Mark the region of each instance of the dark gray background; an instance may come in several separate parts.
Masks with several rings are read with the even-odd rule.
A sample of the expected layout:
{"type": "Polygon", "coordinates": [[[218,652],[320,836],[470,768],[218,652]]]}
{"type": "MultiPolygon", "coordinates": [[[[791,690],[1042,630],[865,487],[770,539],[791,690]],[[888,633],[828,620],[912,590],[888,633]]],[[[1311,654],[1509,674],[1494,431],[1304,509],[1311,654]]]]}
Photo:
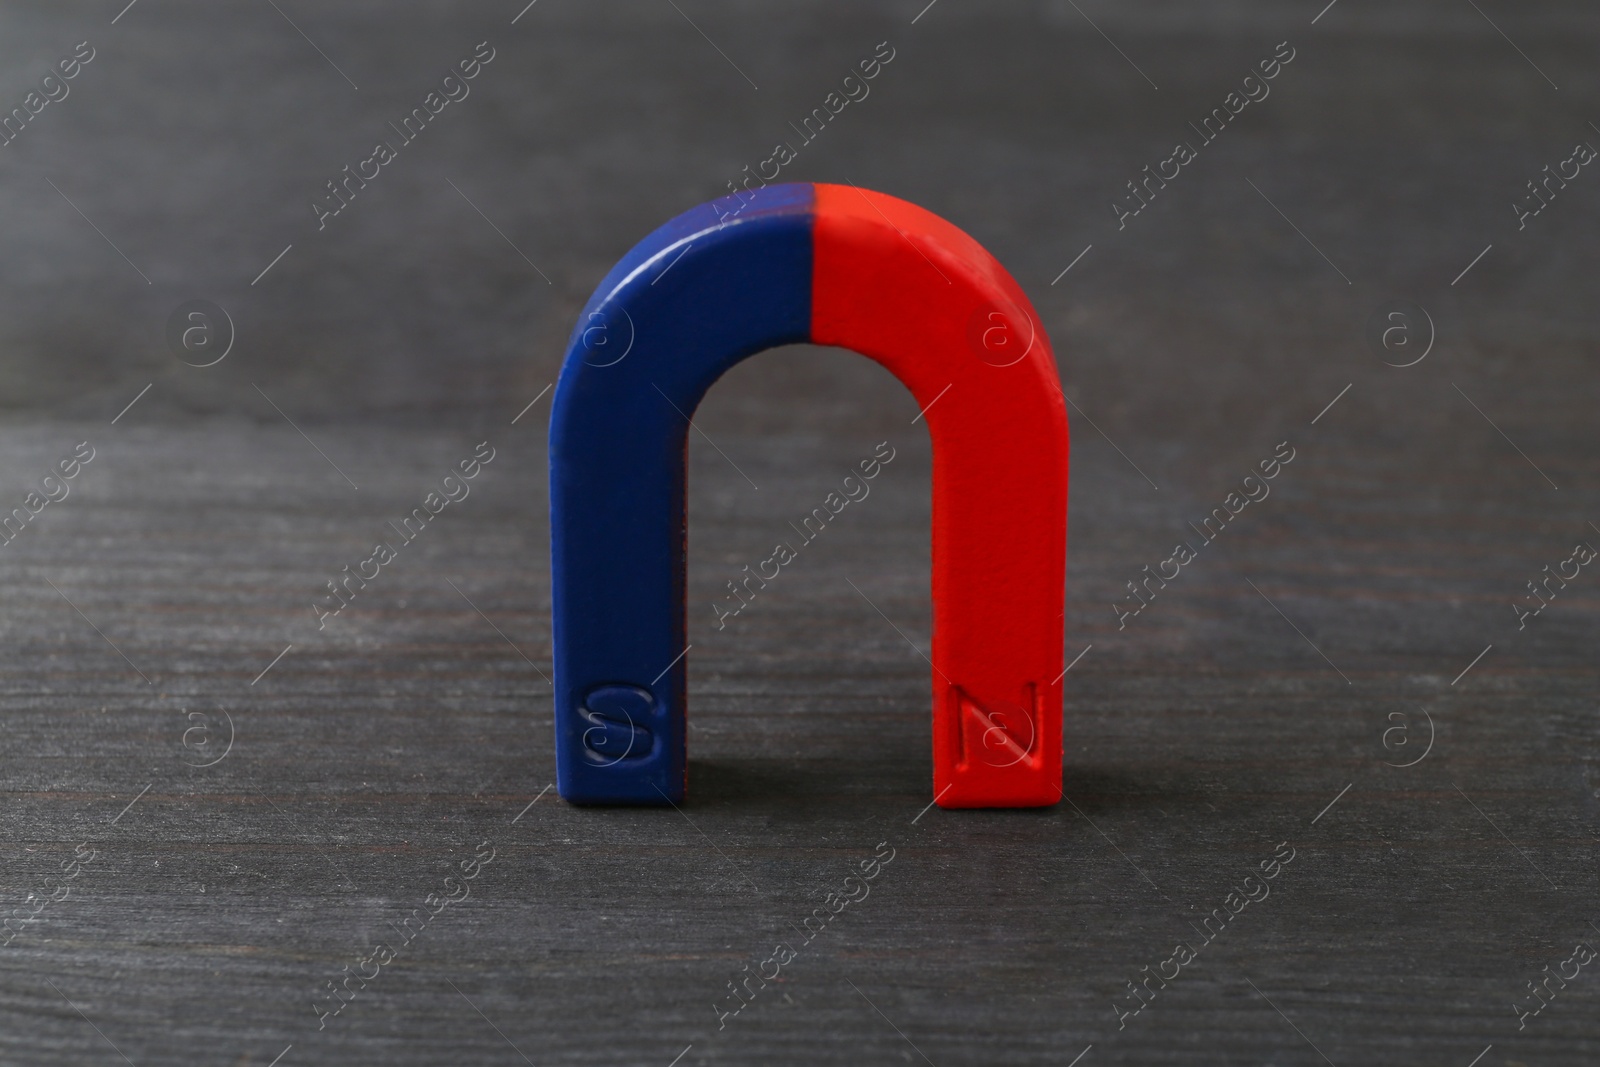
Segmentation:
{"type": "Polygon", "coordinates": [[[1519,1033],[1513,1002],[1584,940],[1597,946],[1596,576],[1591,566],[1520,633],[1511,604],[1582,539],[1598,544],[1596,173],[1589,167],[1520,233],[1509,204],[1580,139],[1596,144],[1595,11],[1580,2],[1010,3],[574,3],[418,4],[9,4],[0,14],[0,108],[9,109],[81,39],[98,55],[0,157],[1,512],[81,440],[98,450],[71,490],[1,552],[0,916],[19,908],[83,841],[98,857],[0,953],[0,1062],[22,1064],[640,1064],[703,1063],[1164,1064],[1589,1064],[1600,1050],[1600,978],[1587,969],[1519,1033]],[[706,401],[691,448],[691,799],[682,811],[573,809],[542,789],[552,780],[544,398],[579,306],[610,264],[662,220],[720,193],[886,38],[897,57],[784,176],[876,187],[948,216],[991,249],[1035,299],[1076,406],[1066,644],[1066,710],[1068,804],[1037,812],[930,812],[927,647],[928,445],[911,398],[877,366],[843,352],[778,350],[743,364],[706,401]],[[873,492],[722,632],[710,604],[881,440],[898,450],[873,492]],[[484,475],[353,606],[318,632],[310,602],[481,440],[497,450],[484,475]],[[1107,204],[1286,39],[1298,55],[1255,103],[1121,233],[1107,204]],[[497,58],[324,232],[307,205],[483,39],[497,58]],[[1296,460],[1161,597],[1120,631],[1111,603],[1284,439],[1296,460]],[[466,903],[447,910],[321,1033],[311,1002],[483,842],[497,849],[466,903]],[[720,1034],[713,1005],[743,964],[757,965],[882,840],[897,852],[876,883],[720,1034]],[[1120,1031],[1113,1002],[1284,840],[1297,858],[1179,979],[1120,1031]],[[196,297],[223,305],[238,330],[229,358],[203,371],[178,362],[162,336],[173,308],[196,297]],[[1426,360],[1397,370],[1362,340],[1369,316],[1396,298],[1425,306],[1438,334],[1426,360]]]}

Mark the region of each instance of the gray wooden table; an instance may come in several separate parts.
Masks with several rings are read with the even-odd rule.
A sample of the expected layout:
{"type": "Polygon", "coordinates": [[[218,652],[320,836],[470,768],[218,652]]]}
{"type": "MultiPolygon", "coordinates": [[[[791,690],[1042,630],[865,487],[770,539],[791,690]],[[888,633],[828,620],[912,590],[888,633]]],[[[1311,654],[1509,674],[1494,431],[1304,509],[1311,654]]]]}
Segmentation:
{"type": "Polygon", "coordinates": [[[779,11],[751,3],[214,5],[98,2],[0,11],[0,103],[31,115],[0,155],[1,511],[25,510],[1,550],[0,1062],[20,1064],[1062,1064],[1592,1064],[1600,1053],[1600,978],[1576,946],[1600,947],[1596,577],[1573,547],[1600,544],[1600,451],[1594,444],[1598,178],[1572,148],[1599,142],[1593,13],[1578,3],[1474,4],[816,4],[779,11]],[[991,248],[1031,293],[1054,339],[1073,420],[1064,804],[1038,812],[930,810],[928,442],[911,398],[877,366],[847,353],[793,347],[752,358],[712,391],[691,444],[691,798],[681,811],[574,809],[553,794],[545,393],[581,300],[634,240],[755,164],[884,40],[895,57],[784,174],[883,189],[947,215],[991,248]],[[738,617],[716,625],[720,593],[882,440],[897,453],[872,490],[738,617]],[[495,449],[481,477],[337,616],[319,622],[312,604],[480,441],[495,449]],[[311,202],[486,40],[494,58],[321,229],[311,202]],[[182,363],[165,337],[171,315],[193,299],[220,306],[213,367],[182,363]],[[1283,447],[1295,458],[1210,542],[1193,528],[1283,447]],[[1198,150],[1120,229],[1111,205],[1181,140],[1198,150]],[[1135,616],[1126,586],[1185,539],[1196,557],[1135,616]],[[1210,141],[1193,130],[1267,59],[1294,53],[1210,141]],[[25,99],[85,39],[94,54],[36,115],[25,99]],[[844,880],[878,856],[865,896],[844,880]]]}

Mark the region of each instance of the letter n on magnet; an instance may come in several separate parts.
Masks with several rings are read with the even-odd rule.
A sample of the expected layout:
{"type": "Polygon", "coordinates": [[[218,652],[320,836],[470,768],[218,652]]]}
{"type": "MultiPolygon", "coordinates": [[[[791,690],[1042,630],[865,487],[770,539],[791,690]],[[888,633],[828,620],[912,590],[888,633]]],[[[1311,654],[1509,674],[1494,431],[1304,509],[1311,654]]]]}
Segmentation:
{"type": "Polygon", "coordinates": [[[948,695],[949,705],[954,714],[951,719],[955,727],[953,739],[956,753],[956,774],[970,773],[978,766],[1004,768],[1027,762],[1038,763],[1040,712],[1036,685],[1028,683],[1018,703],[1004,701],[985,703],[978,700],[960,686],[951,684],[948,695]]]}

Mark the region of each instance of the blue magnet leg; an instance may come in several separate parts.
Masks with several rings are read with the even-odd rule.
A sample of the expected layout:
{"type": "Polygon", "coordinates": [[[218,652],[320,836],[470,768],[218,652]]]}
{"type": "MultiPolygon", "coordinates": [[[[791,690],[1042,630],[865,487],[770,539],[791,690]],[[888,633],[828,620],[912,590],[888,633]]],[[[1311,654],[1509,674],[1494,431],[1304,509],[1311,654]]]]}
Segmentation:
{"type": "Polygon", "coordinates": [[[555,392],[550,430],[555,686],[558,788],[563,798],[580,803],[664,804],[683,800],[686,774],[686,449],[689,421],[709,386],[735,362],[769,347],[809,340],[811,318],[813,193],[810,185],[780,185],[700,206],[670,222],[631,250],[604,279],[577,322],[555,392]]]}

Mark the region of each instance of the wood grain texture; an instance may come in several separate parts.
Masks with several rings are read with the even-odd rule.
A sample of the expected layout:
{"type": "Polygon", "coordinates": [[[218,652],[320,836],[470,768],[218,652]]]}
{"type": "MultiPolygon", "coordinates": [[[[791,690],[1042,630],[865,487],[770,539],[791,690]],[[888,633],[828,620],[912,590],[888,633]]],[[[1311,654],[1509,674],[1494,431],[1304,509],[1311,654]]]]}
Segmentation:
{"type": "Polygon", "coordinates": [[[1587,967],[1520,1031],[1512,1003],[1598,931],[1597,579],[1589,568],[1521,631],[1510,605],[1580,540],[1597,543],[1596,195],[1585,172],[1521,232],[1505,204],[1585,134],[1595,25],[1577,3],[1484,8],[1559,90],[1471,8],[1278,7],[1082,8],[1161,88],[1154,91],[1069,4],[983,10],[944,0],[932,7],[825,5],[770,15],[739,4],[679,4],[759,85],[756,92],[671,7],[538,4],[524,14],[457,5],[283,9],[361,88],[357,93],[274,11],[161,2],[12,11],[0,44],[9,101],[84,36],[99,55],[3,154],[1,514],[83,440],[96,457],[0,554],[0,916],[52,891],[80,843],[95,854],[0,952],[0,1064],[641,1064],[1304,1064],[1589,1065],[1600,1051],[1600,978],[1587,967]],[[886,189],[953,219],[995,252],[1033,296],[1061,361],[1074,437],[1066,629],[1066,694],[1066,803],[1041,811],[930,811],[928,444],[912,397],[867,360],[832,350],[785,348],[741,364],[707,398],[690,445],[690,793],[682,811],[575,809],[553,796],[544,396],[578,305],[611,262],[658,221],[710,197],[885,37],[898,57],[784,176],[886,189]],[[464,99],[320,234],[305,202],[482,38],[499,50],[464,99]],[[1300,51],[1272,88],[1121,232],[1104,204],[1284,38],[1300,51]],[[712,604],[883,440],[898,451],[871,491],[720,631],[712,604]],[[312,603],[483,440],[496,459],[320,631],[312,603]],[[1123,629],[1111,605],[1286,440],[1295,459],[1123,629]],[[1295,857],[1135,1016],[1126,984],[1156,970],[1285,841],[1295,857]],[[239,327],[236,350],[214,369],[184,367],[161,341],[167,314],[192,296],[218,301],[239,327]],[[1389,368],[1361,340],[1371,313],[1400,296],[1429,309],[1439,341],[1420,365],[1389,368]],[[320,1030],[316,998],[449,886],[467,886],[320,1030]],[[895,852],[869,889],[808,940],[806,921],[884,841],[895,852]],[[798,955],[719,1031],[730,983],[784,942],[798,955]],[[485,841],[495,859],[465,884],[461,864],[485,841]]]}

